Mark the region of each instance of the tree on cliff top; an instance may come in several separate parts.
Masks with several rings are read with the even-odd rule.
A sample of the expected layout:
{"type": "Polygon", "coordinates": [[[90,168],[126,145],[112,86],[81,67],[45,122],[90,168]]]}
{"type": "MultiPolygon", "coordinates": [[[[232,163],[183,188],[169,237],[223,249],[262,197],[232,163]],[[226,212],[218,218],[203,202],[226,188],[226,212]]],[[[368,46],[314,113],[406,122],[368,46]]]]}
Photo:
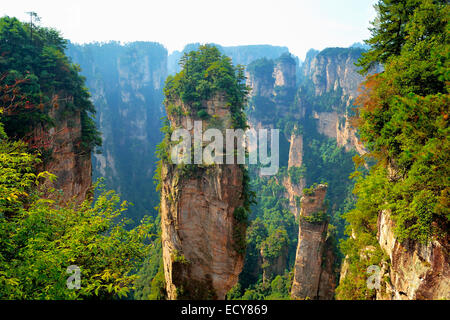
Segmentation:
{"type": "MultiPolygon", "coordinates": [[[[402,48],[408,40],[409,33],[407,26],[411,19],[415,11],[421,4],[424,0],[381,0],[374,6],[377,13],[375,20],[371,23],[373,27],[369,29],[371,32],[371,38],[364,41],[366,45],[370,45],[370,50],[362,54],[362,58],[359,65],[363,67],[362,72],[365,73],[374,66],[379,63],[386,63],[391,56],[396,56],[400,55],[402,48]]],[[[448,0],[433,0],[433,4],[442,7],[448,5],[448,0]]],[[[427,32],[433,32],[429,28],[427,32]]],[[[427,34],[422,35],[427,37],[427,34]]]]}
{"type": "Polygon", "coordinates": [[[166,104],[178,98],[198,111],[200,111],[203,101],[210,99],[215,93],[224,93],[234,121],[235,128],[247,128],[246,119],[243,111],[246,104],[246,97],[248,93],[248,88],[245,84],[244,67],[239,65],[234,66],[230,58],[225,55],[221,54],[217,47],[210,45],[201,45],[198,50],[192,51],[184,54],[180,61],[182,70],[174,76],[169,76],[166,81],[164,91],[166,98],[166,104]]]}
{"type": "Polygon", "coordinates": [[[49,126],[53,124],[47,113],[52,109],[56,110],[60,105],[64,104],[66,113],[73,113],[80,112],[82,127],[82,145],[90,150],[97,146],[101,145],[100,135],[91,117],[95,113],[95,109],[90,99],[90,95],[84,84],[85,79],[79,75],[80,68],[71,62],[64,52],[67,42],[56,30],[20,22],[18,19],[6,16],[0,19],[0,76],[7,75],[2,80],[2,86],[15,84],[18,80],[24,80],[18,87],[28,104],[36,106],[24,112],[10,113],[5,112],[0,119],[9,137],[22,138],[27,134],[39,123],[49,126]]]}

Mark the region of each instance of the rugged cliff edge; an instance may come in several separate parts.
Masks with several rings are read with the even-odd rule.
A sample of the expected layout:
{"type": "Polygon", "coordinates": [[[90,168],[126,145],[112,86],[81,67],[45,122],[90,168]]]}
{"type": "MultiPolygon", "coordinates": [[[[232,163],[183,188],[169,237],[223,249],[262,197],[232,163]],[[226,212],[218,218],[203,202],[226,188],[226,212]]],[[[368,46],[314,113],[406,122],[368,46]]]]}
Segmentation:
{"type": "MultiPolygon", "coordinates": [[[[364,50],[360,48],[328,48],[320,52],[310,51],[307,55],[305,62],[302,67],[303,84],[306,88],[307,97],[303,96],[308,101],[306,104],[311,108],[309,112],[313,118],[317,120],[317,128],[318,132],[328,137],[336,139],[338,145],[345,148],[348,151],[354,148],[360,154],[366,153],[363,146],[356,135],[356,129],[351,126],[349,122],[349,110],[352,105],[353,100],[358,96],[358,89],[364,78],[358,73],[358,69],[355,65],[364,50]]],[[[379,67],[373,72],[380,72],[379,67]]]]}
{"type": "Polygon", "coordinates": [[[387,210],[379,213],[377,225],[378,230],[377,237],[380,245],[384,252],[388,255],[389,260],[383,262],[380,277],[383,283],[377,291],[376,300],[427,300],[450,299],[450,252],[449,236],[447,235],[445,239],[431,241],[426,244],[422,244],[416,241],[409,240],[402,243],[398,241],[394,235],[394,223],[387,210]]]}
{"type": "Polygon", "coordinates": [[[294,270],[294,278],[291,291],[291,297],[294,299],[332,299],[334,294],[335,282],[335,274],[333,271],[334,257],[332,249],[327,242],[327,236],[328,222],[326,218],[326,208],[324,203],[327,187],[326,185],[318,185],[315,189],[306,191],[301,200],[301,208],[299,226],[299,232],[297,252],[294,270]]]}

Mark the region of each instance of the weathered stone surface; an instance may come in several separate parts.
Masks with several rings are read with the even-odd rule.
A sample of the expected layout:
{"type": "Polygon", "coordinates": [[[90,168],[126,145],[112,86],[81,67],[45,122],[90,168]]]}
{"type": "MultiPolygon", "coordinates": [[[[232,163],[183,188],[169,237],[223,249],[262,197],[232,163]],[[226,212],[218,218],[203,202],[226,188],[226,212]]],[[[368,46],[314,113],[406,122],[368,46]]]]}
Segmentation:
{"type": "Polygon", "coordinates": [[[296,84],[296,66],[295,61],[286,59],[282,59],[276,61],[274,68],[273,76],[275,79],[275,86],[290,88],[295,88],[296,84]]]}
{"type": "MultiPolygon", "coordinates": [[[[161,211],[162,243],[166,287],[169,299],[224,299],[227,292],[237,283],[238,277],[243,267],[243,254],[242,241],[245,237],[245,226],[234,218],[234,210],[243,205],[243,169],[238,165],[214,165],[205,167],[193,166],[193,170],[188,175],[178,166],[164,162],[162,170],[161,211]]],[[[219,96],[205,103],[208,111],[211,115],[218,115],[223,122],[224,129],[229,127],[230,115],[224,98],[219,96]]],[[[170,115],[171,126],[182,126],[188,130],[193,130],[187,126],[190,121],[199,119],[170,115]]],[[[203,129],[207,127],[208,123],[204,122],[203,129]]]]}
{"type": "Polygon", "coordinates": [[[81,145],[82,139],[80,112],[64,113],[65,105],[61,105],[58,109],[53,109],[49,112],[49,116],[54,120],[54,126],[49,129],[39,126],[33,130],[33,136],[38,140],[45,141],[48,145],[45,147],[51,152],[38,168],[39,171],[47,171],[57,176],[56,182],[45,181],[44,185],[48,187],[53,186],[55,189],[63,191],[58,200],[65,202],[73,200],[77,203],[81,203],[87,196],[92,184],[92,174],[91,155],[89,151],[81,145]]]}
{"type": "Polygon", "coordinates": [[[387,211],[382,211],[378,217],[378,239],[381,247],[390,259],[390,263],[383,267],[384,275],[389,277],[389,281],[379,290],[377,290],[377,299],[409,300],[418,299],[434,300],[439,299],[450,299],[450,280],[449,239],[433,240],[426,244],[422,244],[411,240],[400,243],[396,238],[394,234],[394,229],[395,225],[387,211]]]}
{"type": "Polygon", "coordinates": [[[313,118],[318,120],[317,124],[317,128],[318,132],[328,137],[336,139],[337,145],[341,147],[344,147],[347,152],[354,149],[361,155],[367,153],[363,145],[359,140],[356,134],[356,129],[351,126],[349,122],[348,115],[343,115],[336,112],[313,112],[313,118]]]}
{"type": "Polygon", "coordinates": [[[332,251],[326,248],[328,221],[314,222],[309,222],[303,217],[311,217],[316,213],[325,210],[324,201],[327,187],[319,184],[312,194],[303,196],[301,202],[301,208],[299,226],[299,237],[294,270],[294,278],[291,293],[292,299],[327,299],[333,296],[334,288],[331,284],[335,281],[330,268],[333,264],[332,251]],[[325,273],[323,266],[329,264],[325,269],[325,273]]]}

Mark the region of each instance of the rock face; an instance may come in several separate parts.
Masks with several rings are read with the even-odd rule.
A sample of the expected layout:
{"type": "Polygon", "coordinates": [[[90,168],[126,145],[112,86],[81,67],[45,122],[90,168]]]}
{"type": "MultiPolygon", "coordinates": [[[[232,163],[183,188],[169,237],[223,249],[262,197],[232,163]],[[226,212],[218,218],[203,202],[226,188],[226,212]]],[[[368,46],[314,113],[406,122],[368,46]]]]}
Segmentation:
{"type": "MultiPolygon", "coordinates": [[[[312,101],[309,112],[312,118],[317,120],[317,131],[325,136],[336,139],[338,146],[345,147],[346,151],[354,149],[360,154],[367,153],[356,134],[356,130],[350,125],[348,111],[354,100],[358,95],[358,87],[365,78],[358,73],[358,69],[355,65],[364,49],[360,48],[329,48],[320,52],[314,51],[310,51],[302,67],[302,74],[303,80],[310,88],[310,93],[314,97],[307,97],[312,101]]],[[[376,73],[381,70],[375,70],[376,73]]]]}
{"type": "Polygon", "coordinates": [[[327,233],[328,223],[326,220],[322,220],[318,214],[325,211],[324,200],[327,188],[326,185],[319,185],[313,190],[311,194],[304,194],[301,200],[301,208],[299,226],[299,237],[294,272],[294,278],[291,293],[292,299],[332,299],[334,291],[335,282],[335,278],[333,270],[333,264],[335,259],[331,247],[327,243],[327,233]]]}
{"type": "Polygon", "coordinates": [[[157,161],[154,152],[162,136],[159,130],[161,126],[161,118],[164,114],[163,109],[163,94],[162,90],[167,73],[167,51],[162,45],[148,42],[136,42],[125,45],[113,42],[102,44],[70,45],[67,54],[72,57],[72,60],[80,65],[97,111],[96,116],[97,125],[102,134],[103,143],[100,154],[93,154],[93,174],[94,180],[104,176],[107,187],[118,191],[126,201],[132,202],[135,206],[130,206],[127,213],[136,223],[146,214],[152,214],[159,201],[159,197],[154,188],[153,177],[157,161]]]}
{"type": "Polygon", "coordinates": [[[343,115],[336,112],[313,112],[313,118],[317,120],[317,128],[318,132],[328,137],[336,139],[337,145],[341,147],[344,147],[346,151],[355,150],[361,155],[367,153],[363,145],[356,135],[356,129],[351,126],[349,122],[348,115],[346,114],[343,115]]]}
{"type": "MultiPolygon", "coordinates": [[[[285,187],[286,191],[287,198],[289,199],[289,209],[294,215],[297,220],[300,214],[300,205],[299,201],[302,195],[302,191],[306,186],[306,181],[303,176],[297,181],[293,181],[293,178],[288,175],[288,176],[283,179],[283,186],[285,187]]],[[[289,152],[288,169],[293,167],[298,168],[302,167],[303,163],[303,136],[292,133],[290,140],[289,139],[290,147],[289,152]]]]}
{"type": "Polygon", "coordinates": [[[47,171],[57,176],[56,182],[51,183],[49,180],[44,183],[47,187],[52,187],[63,192],[58,196],[58,200],[64,202],[73,201],[78,204],[85,200],[90,190],[92,183],[91,151],[82,146],[82,129],[80,112],[68,111],[64,101],[58,108],[52,108],[49,112],[49,117],[54,121],[54,126],[49,129],[39,125],[33,129],[32,136],[34,141],[40,141],[50,153],[44,156],[42,162],[39,166],[38,171],[47,171]]]}
{"type": "Polygon", "coordinates": [[[355,64],[364,50],[360,48],[328,48],[320,52],[310,52],[302,67],[302,72],[304,77],[313,81],[316,96],[342,88],[343,96],[348,96],[349,101],[357,96],[357,90],[360,83],[365,79],[357,71],[355,64]]]}
{"type": "Polygon", "coordinates": [[[383,274],[381,279],[390,278],[377,292],[377,299],[390,300],[427,300],[450,299],[450,272],[449,237],[440,241],[434,240],[426,244],[422,244],[415,241],[407,241],[403,243],[398,242],[394,235],[394,224],[387,211],[382,211],[378,217],[378,240],[381,247],[385,253],[389,256],[390,264],[385,263],[382,270],[383,274]]]}
{"type": "MultiPolygon", "coordinates": [[[[235,210],[243,206],[243,183],[244,173],[241,166],[229,164],[205,166],[191,165],[188,173],[175,164],[164,162],[162,166],[161,213],[162,243],[166,288],[169,299],[224,299],[227,292],[237,283],[238,277],[243,267],[246,225],[236,220],[234,215],[235,210]]],[[[211,116],[216,115],[222,122],[224,128],[230,128],[230,110],[226,105],[227,101],[220,95],[204,103],[204,107],[211,116]]],[[[188,130],[193,130],[188,124],[200,120],[187,115],[168,115],[172,127],[182,127],[188,130]]],[[[189,107],[179,102],[178,104],[184,111],[188,111],[189,107]]],[[[208,122],[203,119],[203,128],[208,127],[208,122]]]]}
{"type": "Polygon", "coordinates": [[[281,87],[292,88],[296,88],[296,64],[294,60],[288,55],[285,54],[275,61],[273,76],[275,80],[275,86],[281,87]]]}

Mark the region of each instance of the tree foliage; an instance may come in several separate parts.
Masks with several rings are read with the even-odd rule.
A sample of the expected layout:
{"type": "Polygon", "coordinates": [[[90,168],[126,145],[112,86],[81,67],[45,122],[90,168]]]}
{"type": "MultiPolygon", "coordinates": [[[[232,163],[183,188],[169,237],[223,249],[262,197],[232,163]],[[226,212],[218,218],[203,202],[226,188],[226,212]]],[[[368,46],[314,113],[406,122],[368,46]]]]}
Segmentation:
{"type": "MultiPolygon", "coordinates": [[[[22,138],[34,128],[39,123],[51,127],[52,123],[48,114],[50,110],[55,110],[64,105],[67,112],[80,112],[82,127],[82,144],[90,150],[101,143],[100,135],[96,128],[91,116],[96,111],[90,100],[90,96],[84,84],[84,78],[79,75],[79,67],[73,64],[65,54],[66,42],[56,30],[32,25],[32,37],[30,24],[20,22],[18,19],[6,16],[0,19],[0,72],[2,88],[13,85],[19,91],[22,98],[18,103],[22,109],[21,112],[5,112],[0,120],[4,123],[5,129],[9,136],[13,137],[22,138]],[[23,109],[27,109],[25,113],[23,109]]],[[[4,97],[7,101],[9,96],[4,97]]]]}
{"type": "Polygon", "coordinates": [[[35,165],[39,160],[36,155],[28,154],[24,142],[11,142],[3,134],[0,141],[0,299],[104,299],[127,296],[132,289],[137,276],[136,269],[148,253],[144,240],[150,235],[151,222],[145,220],[133,230],[126,230],[127,219],[117,220],[126,209],[126,202],[120,202],[119,196],[112,191],[102,191],[97,200],[87,200],[79,206],[72,204],[60,205],[55,201],[43,197],[43,193],[56,192],[51,190],[43,190],[39,187],[41,179],[56,178],[47,172],[35,174],[35,165]],[[73,291],[67,287],[66,281],[70,275],[65,270],[73,264],[81,269],[81,288],[73,291]]]}
{"type": "Polygon", "coordinates": [[[338,289],[340,298],[358,297],[363,298],[374,297],[367,293],[363,284],[368,261],[361,258],[369,247],[376,252],[370,256],[379,262],[381,258],[376,236],[378,215],[384,210],[389,213],[395,224],[395,235],[399,241],[411,240],[426,243],[433,239],[438,240],[448,235],[450,215],[448,196],[450,190],[449,175],[450,152],[448,118],[449,94],[449,59],[448,20],[450,7],[446,1],[398,1],[384,0],[378,2],[379,20],[372,31],[372,37],[367,43],[374,45],[359,62],[366,70],[372,65],[382,62],[384,69],[382,73],[368,76],[357,102],[357,116],[355,120],[362,139],[371,153],[362,158],[355,157],[358,167],[371,157],[377,161],[366,176],[358,169],[353,176],[358,180],[354,190],[358,200],[355,209],[345,215],[350,224],[347,231],[350,238],[341,245],[350,262],[348,279],[338,289]]]}

